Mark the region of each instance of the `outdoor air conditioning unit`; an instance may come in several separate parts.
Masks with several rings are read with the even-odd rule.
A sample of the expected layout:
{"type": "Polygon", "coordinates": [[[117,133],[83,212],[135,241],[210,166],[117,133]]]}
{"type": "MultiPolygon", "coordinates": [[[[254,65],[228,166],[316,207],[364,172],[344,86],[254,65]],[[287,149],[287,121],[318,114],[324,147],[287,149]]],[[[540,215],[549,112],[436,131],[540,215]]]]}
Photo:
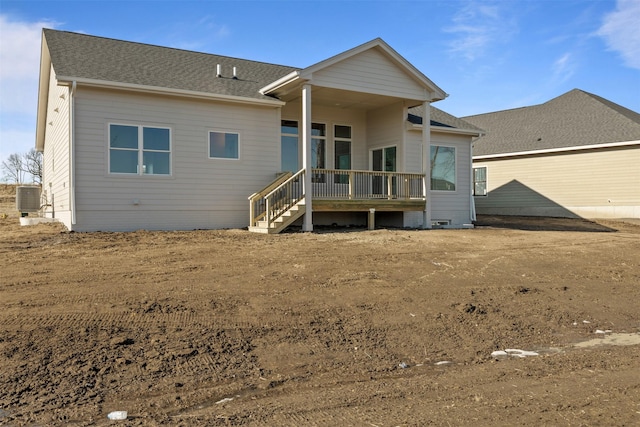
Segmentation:
{"type": "Polygon", "coordinates": [[[34,212],[38,212],[40,208],[40,186],[18,186],[16,189],[16,208],[19,212],[23,213],[34,212]]]}

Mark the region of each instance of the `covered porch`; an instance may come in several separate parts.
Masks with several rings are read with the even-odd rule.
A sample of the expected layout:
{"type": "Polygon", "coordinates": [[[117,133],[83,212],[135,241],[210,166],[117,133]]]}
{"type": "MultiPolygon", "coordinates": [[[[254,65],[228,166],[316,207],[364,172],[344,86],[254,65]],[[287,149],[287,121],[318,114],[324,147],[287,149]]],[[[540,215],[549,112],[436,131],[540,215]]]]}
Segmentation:
{"type": "Polygon", "coordinates": [[[418,70],[379,38],[305,69],[293,72],[263,88],[260,92],[286,102],[281,111],[281,170],[289,172],[250,197],[250,227],[252,231],[277,232],[301,217],[303,231],[313,231],[313,212],[393,212],[422,211],[424,228],[430,227],[428,196],[430,167],[427,157],[430,144],[430,127],[423,126],[421,138],[409,140],[407,133],[408,108],[421,105],[429,124],[430,103],[445,98],[446,94],[418,70]]]}

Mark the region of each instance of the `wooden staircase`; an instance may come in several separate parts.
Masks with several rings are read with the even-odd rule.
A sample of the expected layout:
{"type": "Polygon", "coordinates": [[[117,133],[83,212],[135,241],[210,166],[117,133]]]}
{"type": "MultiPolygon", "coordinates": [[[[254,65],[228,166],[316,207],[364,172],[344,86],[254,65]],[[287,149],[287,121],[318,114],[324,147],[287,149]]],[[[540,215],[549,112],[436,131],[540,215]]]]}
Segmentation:
{"type": "Polygon", "coordinates": [[[250,226],[248,231],[267,234],[276,234],[281,232],[299,218],[303,216],[305,212],[304,200],[303,200],[290,207],[286,210],[276,217],[276,219],[270,222],[263,220],[257,221],[255,226],[250,226]]]}
{"type": "Polygon", "coordinates": [[[299,218],[305,214],[305,200],[302,182],[303,182],[305,173],[303,169],[295,174],[287,173],[279,176],[262,190],[249,196],[250,208],[250,220],[248,231],[269,234],[278,234],[299,218]]]}

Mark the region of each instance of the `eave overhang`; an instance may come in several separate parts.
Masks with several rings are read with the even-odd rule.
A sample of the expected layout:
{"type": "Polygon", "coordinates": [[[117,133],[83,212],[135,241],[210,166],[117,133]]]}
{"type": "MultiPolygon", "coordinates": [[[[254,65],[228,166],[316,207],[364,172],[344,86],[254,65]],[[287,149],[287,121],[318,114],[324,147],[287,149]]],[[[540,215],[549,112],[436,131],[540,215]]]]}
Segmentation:
{"type": "MultiPolygon", "coordinates": [[[[300,83],[300,71],[295,71],[287,75],[260,89],[259,93],[266,96],[275,95],[279,92],[285,87],[293,85],[298,86],[300,83]]],[[[286,90],[287,93],[290,90],[286,90]]]]}
{"type": "Polygon", "coordinates": [[[473,160],[484,160],[504,158],[528,156],[567,152],[613,148],[640,145],[640,140],[629,141],[601,144],[596,144],[580,146],[564,147],[549,149],[537,150],[533,150],[517,152],[473,156],[473,160]]]}
{"type": "MultiPolygon", "coordinates": [[[[483,135],[483,133],[477,130],[456,128],[451,127],[431,125],[429,130],[432,132],[446,133],[451,134],[464,135],[474,137],[478,137],[483,135]]],[[[416,124],[406,121],[406,130],[422,131],[424,125],[420,124],[416,124]]]]}
{"type": "Polygon", "coordinates": [[[79,85],[91,87],[130,91],[162,95],[178,96],[183,97],[239,103],[275,107],[280,107],[286,103],[276,99],[259,99],[229,95],[179,89],[125,83],[65,76],[57,76],[58,85],[66,85],[70,84],[74,81],[79,85]]]}
{"type": "Polygon", "coordinates": [[[42,36],[41,48],[40,67],[36,123],[36,130],[35,147],[38,152],[44,152],[44,144],[48,103],[48,97],[51,67],[51,59],[45,37],[43,31],[42,36]]]}

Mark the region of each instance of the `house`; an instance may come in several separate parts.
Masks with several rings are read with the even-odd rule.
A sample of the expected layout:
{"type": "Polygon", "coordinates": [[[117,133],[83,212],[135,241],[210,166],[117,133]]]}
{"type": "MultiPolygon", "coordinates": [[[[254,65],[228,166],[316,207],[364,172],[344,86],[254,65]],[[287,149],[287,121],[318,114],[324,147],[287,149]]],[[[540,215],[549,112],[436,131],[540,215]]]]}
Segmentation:
{"type": "Polygon", "coordinates": [[[60,31],[43,29],[42,40],[36,146],[44,155],[43,193],[47,206],[44,215],[61,221],[72,231],[105,231],[240,228],[269,233],[279,232],[290,224],[300,224],[305,232],[320,224],[370,224],[429,228],[437,226],[462,227],[472,222],[471,173],[471,140],[480,133],[476,128],[431,106],[432,102],[446,98],[444,91],[379,38],[303,69],[298,68],[60,31]]]}
{"type": "Polygon", "coordinates": [[[539,105],[465,117],[465,120],[483,129],[487,133],[475,140],[473,147],[474,188],[476,207],[478,214],[597,218],[640,218],[640,114],[585,91],[575,89],[539,105]]]}

